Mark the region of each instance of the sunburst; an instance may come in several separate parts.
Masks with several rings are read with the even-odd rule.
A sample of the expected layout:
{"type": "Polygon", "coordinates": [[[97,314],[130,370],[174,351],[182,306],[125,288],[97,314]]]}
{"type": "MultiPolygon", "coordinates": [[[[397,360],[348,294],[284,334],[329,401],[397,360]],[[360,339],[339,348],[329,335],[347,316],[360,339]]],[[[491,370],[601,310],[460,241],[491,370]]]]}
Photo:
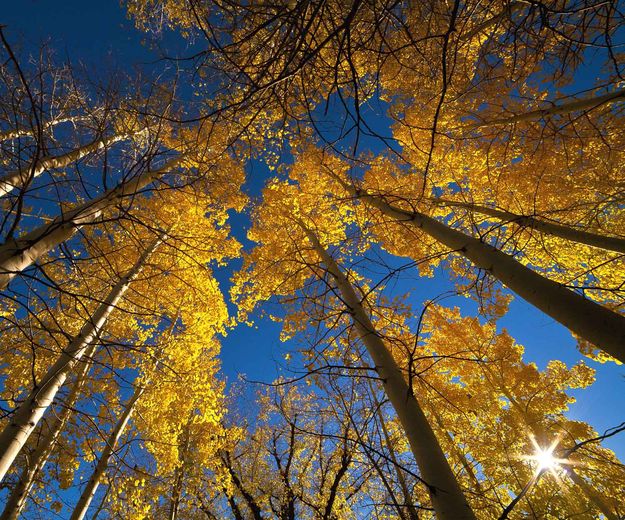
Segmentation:
{"type": "Polygon", "coordinates": [[[522,457],[525,459],[534,462],[536,474],[540,474],[548,472],[558,478],[566,466],[572,465],[572,461],[566,458],[555,457],[554,452],[558,446],[560,441],[560,436],[556,437],[550,445],[545,448],[538,443],[534,436],[529,436],[534,448],[534,454],[522,457]]]}

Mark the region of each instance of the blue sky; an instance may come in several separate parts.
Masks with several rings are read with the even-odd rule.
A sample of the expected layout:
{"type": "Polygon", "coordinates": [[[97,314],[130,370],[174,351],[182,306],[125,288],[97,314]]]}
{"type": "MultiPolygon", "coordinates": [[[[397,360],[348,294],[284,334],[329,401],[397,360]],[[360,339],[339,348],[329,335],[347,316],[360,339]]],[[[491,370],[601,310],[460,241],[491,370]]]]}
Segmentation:
{"type": "MultiPolygon", "coordinates": [[[[15,2],[6,2],[0,14],[0,23],[6,26],[5,35],[21,56],[36,51],[43,42],[55,50],[59,59],[82,65],[91,77],[105,77],[111,69],[131,71],[134,67],[155,72],[162,63],[158,63],[159,53],[142,44],[147,37],[135,29],[117,0],[20,0],[15,2]]],[[[279,324],[261,319],[253,328],[242,326],[231,332],[223,343],[222,361],[224,373],[232,381],[243,372],[251,379],[271,381],[279,364],[284,365],[284,357],[287,347],[278,341],[279,324]]],[[[556,351],[558,358],[571,365],[579,359],[572,337],[564,328],[520,299],[515,299],[508,314],[500,322],[518,342],[526,347],[526,359],[543,368],[556,351]]],[[[588,421],[600,432],[625,420],[625,369],[614,364],[600,365],[589,360],[586,362],[597,370],[597,382],[589,389],[574,393],[578,400],[571,410],[570,417],[588,421]]],[[[450,283],[444,275],[433,280],[420,281],[417,287],[412,281],[401,281],[397,287],[401,291],[412,289],[414,298],[422,301],[450,289],[450,283]]],[[[257,195],[267,172],[260,164],[250,166],[251,180],[248,185],[251,194],[257,195]]],[[[162,43],[172,54],[187,55],[188,51],[174,35],[167,34],[162,43]]],[[[621,459],[625,461],[625,435],[610,440],[605,444],[615,450],[621,459]]],[[[474,304],[459,296],[446,302],[451,305],[459,305],[468,313],[474,312],[474,304]]],[[[234,219],[238,236],[243,236],[247,220],[243,215],[234,219]]],[[[225,285],[230,271],[222,268],[217,274],[225,285]]]]}

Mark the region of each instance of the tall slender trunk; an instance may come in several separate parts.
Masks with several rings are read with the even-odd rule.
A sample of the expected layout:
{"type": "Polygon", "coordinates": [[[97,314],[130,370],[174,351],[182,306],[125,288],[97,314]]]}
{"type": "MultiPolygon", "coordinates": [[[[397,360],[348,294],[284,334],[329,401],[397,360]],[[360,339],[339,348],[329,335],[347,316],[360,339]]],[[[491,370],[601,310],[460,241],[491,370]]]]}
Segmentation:
{"type": "MultiPolygon", "coordinates": [[[[18,127],[0,132],[0,142],[28,136],[30,137],[35,135],[37,131],[32,128],[18,126],[18,127]]],[[[43,125],[47,129],[66,122],[78,122],[88,120],[87,116],[68,116],[49,121],[43,125]]]]}
{"type": "Polygon", "coordinates": [[[175,470],[175,478],[172,495],[170,501],[169,520],[177,520],[181,498],[185,474],[185,467],[187,463],[187,456],[190,444],[190,431],[193,415],[191,415],[187,423],[183,433],[182,448],[179,452],[179,457],[180,465],[175,470]]]}
{"type": "Polygon", "coordinates": [[[587,483],[582,477],[578,475],[574,467],[567,467],[566,472],[569,477],[583,492],[586,497],[594,505],[604,514],[607,520],[619,520],[619,518],[612,507],[607,502],[602,495],[595,490],[594,487],[587,483]]]}
{"type": "Polygon", "coordinates": [[[84,354],[90,344],[102,330],[109,315],[128,288],[133,279],[138,275],[148,258],[160,244],[162,240],[162,235],[146,249],[135,264],[113,287],[105,299],[97,308],[92,316],[82,327],[79,333],[73,338],[54,364],[46,373],[39,384],[33,389],[26,399],[13,414],[10,421],[0,435],[0,481],[1,481],[26,442],[69,374],[84,354]]]}
{"type": "Polygon", "coordinates": [[[533,271],[510,256],[492,246],[452,228],[441,222],[417,211],[407,211],[389,204],[383,197],[372,195],[341,180],[346,189],[355,197],[378,209],[387,216],[397,221],[420,229],[447,247],[471,261],[475,266],[486,271],[524,299],[581,337],[600,348],[619,361],[625,362],[625,316],[620,315],[533,271]]]}
{"type": "MultiPolygon", "coordinates": [[[[150,382],[151,376],[144,380],[141,385],[136,387],[134,393],[125,406],[123,411],[117,422],[109,434],[102,452],[99,458],[95,468],[85,488],[82,493],[76,506],[71,516],[71,520],[82,520],[86,514],[94,498],[100,484],[105,475],[109,462],[126,427],[134,412],[136,405],[143,395],[150,382]]],[[[155,368],[160,362],[163,349],[159,347],[155,355],[155,368]]],[[[175,317],[166,333],[171,336],[176,325],[177,319],[175,317]]]]}
{"type": "Polygon", "coordinates": [[[33,230],[17,238],[8,240],[0,246],[0,290],[5,289],[13,277],[34,263],[45,254],[70,238],[83,225],[95,222],[106,208],[111,207],[124,198],[133,196],[139,191],[170,171],[180,164],[182,157],[178,157],[170,161],[160,169],[148,171],[128,181],[122,183],[92,200],[79,205],[57,217],[52,221],[33,230]]]}
{"type": "Polygon", "coordinates": [[[85,488],[82,493],[76,506],[71,515],[70,520],[82,520],[85,516],[90,505],[95,495],[101,480],[108,466],[109,461],[115,450],[118,442],[126,427],[135,409],[137,403],[145,391],[146,384],[136,388],[134,394],[126,405],[124,410],[108,437],[105,445],[94,470],[85,488]]]}
{"type": "Polygon", "coordinates": [[[477,204],[466,202],[433,198],[427,200],[436,205],[462,208],[477,213],[493,217],[505,222],[513,223],[519,226],[532,228],[540,232],[575,242],[603,249],[621,253],[625,253],[625,238],[608,236],[586,231],[579,228],[548,221],[532,216],[519,215],[511,212],[477,204]]]}
{"type": "Polygon", "coordinates": [[[168,517],[169,520],[177,520],[181,497],[183,480],[184,476],[184,471],[182,467],[176,469],[175,479],[172,496],[170,500],[169,516],[168,517]]]}
{"type": "Polygon", "coordinates": [[[127,139],[138,132],[131,134],[118,134],[103,138],[99,138],[88,144],[66,153],[58,156],[54,156],[44,157],[24,168],[13,172],[9,172],[0,178],[0,197],[5,195],[16,189],[22,189],[35,178],[48,169],[53,169],[64,168],[88,155],[107,147],[119,141],[127,139]]]}
{"type": "Polygon", "coordinates": [[[447,461],[444,453],[420,405],[406,382],[402,372],[384,343],[378,335],[371,321],[353,287],[334,260],[320,243],[315,235],[304,224],[300,223],[310,242],[330,274],[335,280],[343,300],[352,317],[354,324],[374,363],[390,401],[394,408],[403,427],[420,470],[423,481],[427,484],[432,503],[439,520],[474,520],[475,517],[447,461]]]}
{"type": "Polygon", "coordinates": [[[507,117],[498,118],[492,120],[465,125],[459,128],[465,130],[479,129],[485,127],[505,125],[514,123],[538,120],[545,117],[553,115],[565,114],[577,111],[592,109],[602,105],[608,105],[621,100],[625,97],[625,90],[623,88],[607,94],[590,96],[565,103],[561,103],[553,102],[553,106],[507,117]]]}
{"type": "Polygon", "coordinates": [[[404,501],[404,506],[408,513],[409,520],[418,520],[418,512],[413,502],[412,497],[400,465],[398,461],[382,411],[381,404],[378,400],[374,390],[373,385],[369,379],[369,386],[374,403],[375,404],[380,425],[389,454],[391,460],[395,470],[398,481],[402,490],[404,501]]]}
{"type": "Polygon", "coordinates": [[[17,520],[24,507],[31,489],[38,475],[43,468],[57,443],[59,437],[73,411],[74,406],[80,394],[90,367],[88,360],[92,357],[96,347],[92,344],[87,350],[83,357],[85,361],[77,375],[67,398],[63,404],[63,408],[54,419],[48,430],[38,442],[33,452],[29,455],[26,466],[22,472],[18,481],[8,498],[0,520],[17,520]]]}

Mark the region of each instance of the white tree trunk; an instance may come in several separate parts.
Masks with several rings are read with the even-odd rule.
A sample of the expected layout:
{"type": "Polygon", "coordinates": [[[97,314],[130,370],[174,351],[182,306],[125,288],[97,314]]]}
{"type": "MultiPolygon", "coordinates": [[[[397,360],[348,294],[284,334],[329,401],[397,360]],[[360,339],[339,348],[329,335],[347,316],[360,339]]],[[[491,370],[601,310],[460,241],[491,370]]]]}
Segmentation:
{"type": "Polygon", "coordinates": [[[95,222],[106,208],[111,207],[124,198],[133,196],[139,191],[170,171],[180,164],[182,156],[169,161],[165,166],[156,170],[148,171],[131,180],[122,183],[98,197],[77,206],[56,218],[52,221],[29,232],[17,238],[8,240],[0,246],[0,290],[5,289],[13,277],[37,261],[42,256],[68,239],[83,225],[95,222]]]}
{"type": "MultiPolygon", "coordinates": [[[[0,132],[0,142],[28,136],[31,137],[35,137],[35,131],[33,128],[21,127],[7,130],[0,132]]],[[[87,116],[69,116],[51,120],[44,124],[44,131],[55,126],[66,122],[70,122],[74,123],[87,120],[87,116]]]]}
{"type": "Polygon", "coordinates": [[[402,469],[396,456],[395,451],[384,417],[381,405],[378,400],[370,379],[369,386],[374,403],[377,411],[378,418],[385,442],[388,449],[390,458],[397,477],[398,482],[402,491],[404,503],[403,506],[407,511],[410,520],[419,520],[418,512],[413,502],[413,498],[408,486],[402,469]]]}
{"type": "Polygon", "coordinates": [[[67,347],[39,383],[12,415],[10,421],[0,435],[0,481],[2,480],[60,388],[76,364],[82,357],[90,344],[101,332],[109,315],[128,288],[131,282],[140,272],[149,256],[160,244],[163,238],[159,238],[147,248],[132,268],[118,281],[104,300],[98,307],[89,321],[84,324],[78,335],[73,338],[67,347]]]}
{"type": "Polygon", "coordinates": [[[400,209],[386,202],[383,197],[371,195],[364,190],[342,183],[353,196],[378,209],[384,214],[399,222],[420,229],[453,251],[467,258],[477,267],[486,271],[524,299],[572,331],[620,361],[625,363],[625,317],[608,309],[553,281],[533,271],[510,256],[483,242],[450,227],[422,213],[400,209]]]}
{"type": "Polygon", "coordinates": [[[403,374],[386,346],[377,333],[353,287],[342,272],[334,260],[326,251],[312,232],[301,224],[311,243],[328,271],[335,280],[342,298],[353,319],[354,324],[374,363],[388,397],[396,412],[408,439],[423,480],[428,487],[433,507],[439,520],[474,520],[475,517],[448,463],[444,453],[420,405],[406,382],[403,374]]]}
{"type": "Polygon", "coordinates": [[[97,139],[89,144],[80,147],[72,151],[58,156],[44,157],[23,169],[8,173],[0,178],[0,197],[5,195],[16,189],[22,189],[35,178],[48,169],[53,169],[64,168],[88,155],[107,147],[119,141],[127,139],[138,132],[132,134],[118,134],[104,138],[97,139]]]}
{"type": "Polygon", "coordinates": [[[71,515],[70,520],[82,520],[85,516],[90,505],[96,493],[102,478],[108,466],[109,461],[115,450],[118,442],[126,427],[134,411],[135,407],[145,390],[145,385],[137,388],[114,427],[111,431],[91,477],[82,493],[76,506],[71,515]]]}
{"type": "Polygon", "coordinates": [[[27,463],[8,499],[2,514],[0,520],[17,520],[25,505],[31,489],[38,475],[45,465],[55,446],[59,437],[63,430],[67,421],[73,412],[73,408],[78,399],[90,367],[89,360],[97,348],[92,344],[84,354],[82,367],[77,375],[70,392],[63,404],[63,408],[53,420],[48,430],[38,442],[36,447],[28,457],[27,463]]]}
{"type": "Polygon", "coordinates": [[[427,200],[436,205],[462,208],[472,212],[494,217],[504,222],[509,222],[522,227],[528,227],[537,231],[571,241],[603,249],[621,253],[625,253],[625,238],[602,235],[566,225],[560,224],[532,216],[519,215],[511,212],[477,204],[466,202],[433,198],[427,200]]]}
{"type": "Polygon", "coordinates": [[[466,130],[470,130],[493,126],[498,126],[522,122],[539,120],[546,117],[554,115],[565,114],[573,112],[592,109],[602,105],[608,105],[621,100],[625,97],[625,89],[620,89],[610,93],[597,96],[591,96],[560,104],[553,102],[553,106],[507,117],[498,118],[492,120],[465,125],[459,128],[466,130]]]}

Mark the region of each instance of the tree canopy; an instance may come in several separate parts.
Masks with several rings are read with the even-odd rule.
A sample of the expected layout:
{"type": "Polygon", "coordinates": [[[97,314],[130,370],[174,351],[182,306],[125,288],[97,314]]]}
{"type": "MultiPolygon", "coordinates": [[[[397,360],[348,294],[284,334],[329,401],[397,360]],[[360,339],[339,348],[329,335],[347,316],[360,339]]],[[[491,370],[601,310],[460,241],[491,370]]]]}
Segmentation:
{"type": "Polygon", "coordinates": [[[130,22],[117,32],[140,35],[153,60],[139,67],[121,52],[122,67],[96,71],[59,55],[52,45],[21,44],[12,27],[0,26],[0,234],[0,474],[1,520],[24,518],[113,519],[420,519],[625,518],[622,409],[575,409],[597,381],[617,402],[625,359],[625,230],[624,226],[625,20],[623,3],[586,0],[525,1],[275,0],[124,0],[118,7],[130,22]],[[265,373],[259,382],[229,371],[221,361],[229,348],[265,373]],[[516,338],[507,323],[532,328],[531,312],[554,327],[516,338]],[[267,363],[267,345],[280,340],[280,359],[267,363]]]}

